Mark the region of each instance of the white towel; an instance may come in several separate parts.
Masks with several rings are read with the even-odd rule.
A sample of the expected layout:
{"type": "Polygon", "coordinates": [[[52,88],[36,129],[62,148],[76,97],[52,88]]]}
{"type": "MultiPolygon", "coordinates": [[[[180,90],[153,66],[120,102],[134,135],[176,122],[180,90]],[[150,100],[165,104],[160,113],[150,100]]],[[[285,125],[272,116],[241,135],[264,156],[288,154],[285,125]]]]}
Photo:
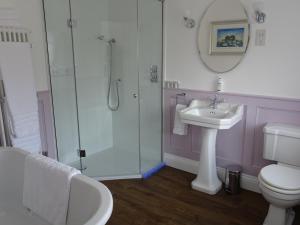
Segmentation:
{"type": "Polygon", "coordinates": [[[41,137],[38,135],[31,135],[24,137],[20,138],[16,138],[12,137],[10,138],[13,146],[19,148],[23,149],[24,150],[30,152],[39,152],[41,148],[41,143],[39,139],[41,137]]]}
{"type": "Polygon", "coordinates": [[[15,137],[20,138],[33,135],[34,134],[39,134],[40,130],[39,129],[39,115],[37,111],[26,114],[12,116],[13,121],[12,122],[13,130],[15,137]]]}
{"type": "Polygon", "coordinates": [[[66,223],[68,205],[70,190],[70,183],[73,176],[80,173],[78,170],[41,155],[35,154],[29,154],[25,160],[24,182],[23,193],[23,205],[42,218],[51,224],[56,225],[65,225],[66,223]]]}
{"type": "Polygon", "coordinates": [[[187,135],[188,131],[188,125],[184,124],[181,120],[179,113],[179,111],[187,107],[186,105],[178,104],[177,103],[175,113],[174,124],[173,133],[179,135],[187,135]]]}
{"type": "MultiPolygon", "coordinates": [[[[7,104],[9,115],[9,122],[10,126],[12,143],[20,143],[17,139],[24,140],[29,148],[24,150],[37,153],[41,150],[41,143],[39,147],[36,145],[40,140],[39,120],[38,113],[38,107],[36,91],[34,79],[30,43],[0,43],[0,70],[2,79],[3,79],[6,95],[7,104]],[[30,143],[34,143],[31,149],[30,147],[30,143]],[[33,136],[37,139],[32,142],[33,136]],[[25,139],[28,138],[28,141],[25,139]]],[[[23,147],[20,145],[14,145],[14,147],[23,147]]]]}

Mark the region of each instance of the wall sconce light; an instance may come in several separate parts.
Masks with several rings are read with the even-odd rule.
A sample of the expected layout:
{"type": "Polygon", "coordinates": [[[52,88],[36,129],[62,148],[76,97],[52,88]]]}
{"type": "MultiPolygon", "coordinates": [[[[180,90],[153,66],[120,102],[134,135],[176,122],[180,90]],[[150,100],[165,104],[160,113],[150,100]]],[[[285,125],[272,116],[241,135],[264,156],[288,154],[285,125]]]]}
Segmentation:
{"type": "Polygon", "coordinates": [[[266,14],[258,10],[255,11],[256,22],[260,24],[264,23],[266,19],[266,14]]]}
{"type": "Polygon", "coordinates": [[[194,28],[196,24],[194,19],[190,18],[186,16],[184,18],[185,27],[190,29],[194,28]]]}
{"type": "Polygon", "coordinates": [[[256,23],[261,24],[265,22],[266,20],[266,14],[263,12],[265,7],[264,2],[261,0],[257,0],[259,1],[255,1],[252,5],[254,13],[253,14],[253,21],[254,19],[256,23]]]}

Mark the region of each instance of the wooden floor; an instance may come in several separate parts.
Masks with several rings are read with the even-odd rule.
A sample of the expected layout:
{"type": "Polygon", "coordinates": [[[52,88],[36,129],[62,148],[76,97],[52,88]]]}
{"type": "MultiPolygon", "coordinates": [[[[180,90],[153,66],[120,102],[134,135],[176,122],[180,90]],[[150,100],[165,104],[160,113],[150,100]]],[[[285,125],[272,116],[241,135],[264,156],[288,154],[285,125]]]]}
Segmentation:
{"type": "MultiPolygon", "coordinates": [[[[190,189],[190,182],[196,177],[194,175],[168,167],[162,170],[157,174],[147,180],[128,180],[108,181],[104,182],[112,192],[114,200],[114,207],[112,216],[107,225],[221,225],[262,225],[262,224],[267,213],[268,205],[261,195],[247,191],[242,191],[238,196],[232,196],[228,195],[222,191],[213,197],[194,190],[190,189]]],[[[300,219],[298,215],[293,225],[300,225],[300,219]]],[[[297,207],[297,214],[299,215],[300,211],[297,207]]]]}

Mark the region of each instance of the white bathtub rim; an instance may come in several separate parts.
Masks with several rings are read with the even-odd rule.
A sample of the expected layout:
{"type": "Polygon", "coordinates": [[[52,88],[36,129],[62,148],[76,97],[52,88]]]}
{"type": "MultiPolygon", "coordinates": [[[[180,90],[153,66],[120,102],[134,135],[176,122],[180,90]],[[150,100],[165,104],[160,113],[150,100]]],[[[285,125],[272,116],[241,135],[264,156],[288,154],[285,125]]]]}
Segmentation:
{"type": "MultiPolygon", "coordinates": [[[[101,203],[94,213],[83,225],[104,225],[109,219],[112,213],[113,207],[113,200],[112,195],[108,188],[103,184],[93,179],[81,174],[77,175],[76,175],[71,179],[75,179],[80,181],[96,189],[101,200],[101,203]]],[[[13,152],[18,154],[22,154],[25,158],[30,153],[18,148],[10,147],[0,147],[0,153],[3,152],[1,153],[8,152],[6,153],[13,152]]]]}
{"type": "Polygon", "coordinates": [[[99,192],[100,197],[102,203],[94,214],[84,225],[101,225],[106,224],[106,223],[109,219],[112,213],[113,207],[113,200],[112,195],[108,188],[103,184],[95,180],[84,175],[79,174],[73,177],[72,179],[78,179],[96,188],[99,192]]]}
{"type": "Polygon", "coordinates": [[[28,152],[18,148],[12,147],[0,147],[0,151],[3,152],[16,152],[21,154],[25,156],[29,154],[32,154],[28,152]]]}

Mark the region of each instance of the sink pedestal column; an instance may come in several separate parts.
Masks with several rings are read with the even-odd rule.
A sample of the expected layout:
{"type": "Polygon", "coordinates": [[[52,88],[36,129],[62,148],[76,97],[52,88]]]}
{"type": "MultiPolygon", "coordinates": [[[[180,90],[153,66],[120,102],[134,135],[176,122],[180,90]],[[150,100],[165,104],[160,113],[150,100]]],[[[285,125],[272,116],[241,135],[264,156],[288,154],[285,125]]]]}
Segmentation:
{"type": "Polygon", "coordinates": [[[192,188],[199,191],[212,195],[216,194],[220,190],[222,186],[222,182],[220,180],[217,175],[216,164],[216,147],[215,149],[216,143],[217,129],[211,128],[201,127],[201,132],[202,138],[199,139],[201,148],[200,149],[200,154],[199,169],[198,174],[196,178],[192,183],[192,188]]]}

